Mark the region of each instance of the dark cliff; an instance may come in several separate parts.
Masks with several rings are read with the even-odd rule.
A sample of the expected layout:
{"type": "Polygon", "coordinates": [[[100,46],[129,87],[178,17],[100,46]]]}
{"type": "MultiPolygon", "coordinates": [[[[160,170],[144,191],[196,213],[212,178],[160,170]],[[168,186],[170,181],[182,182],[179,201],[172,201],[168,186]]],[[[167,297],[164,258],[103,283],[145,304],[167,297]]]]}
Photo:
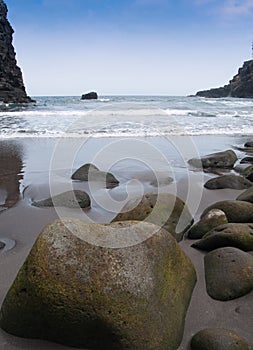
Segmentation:
{"type": "Polygon", "coordinates": [[[237,75],[234,76],[232,80],[230,80],[229,84],[222,87],[208,90],[202,91],[197,92],[196,96],[214,98],[226,97],[247,98],[253,98],[253,59],[248,61],[244,62],[243,67],[240,68],[237,75]]]}
{"type": "Polygon", "coordinates": [[[22,73],[20,69],[17,65],[14,48],[12,44],[12,38],[14,31],[9,22],[7,18],[7,7],[4,1],[0,0],[0,101],[7,103],[23,103],[34,102],[29,96],[27,96],[23,81],[22,73]]]}

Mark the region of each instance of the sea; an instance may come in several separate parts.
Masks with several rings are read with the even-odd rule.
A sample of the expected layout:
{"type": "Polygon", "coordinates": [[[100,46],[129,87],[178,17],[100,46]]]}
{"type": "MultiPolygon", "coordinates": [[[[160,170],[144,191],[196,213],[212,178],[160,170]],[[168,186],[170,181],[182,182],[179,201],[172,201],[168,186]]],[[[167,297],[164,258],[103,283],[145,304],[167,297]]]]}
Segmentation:
{"type": "Polygon", "coordinates": [[[48,97],[34,97],[37,102],[28,105],[0,104],[0,138],[39,137],[81,137],[85,136],[100,137],[123,137],[183,135],[253,135],[253,99],[240,99],[232,98],[212,99],[196,97],[150,96],[103,96],[96,100],[81,100],[79,96],[50,96],[48,97]]]}

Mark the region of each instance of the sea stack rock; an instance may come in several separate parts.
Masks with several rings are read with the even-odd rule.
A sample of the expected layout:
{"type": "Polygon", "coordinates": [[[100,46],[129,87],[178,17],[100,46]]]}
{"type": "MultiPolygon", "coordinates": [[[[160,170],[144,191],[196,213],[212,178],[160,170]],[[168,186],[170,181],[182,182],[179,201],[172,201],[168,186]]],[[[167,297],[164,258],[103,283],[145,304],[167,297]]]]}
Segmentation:
{"type": "Polygon", "coordinates": [[[197,92],[196,96],[202,97],[213,98],[231,97],[242,98],[253,98],[253,60],[249,60],[244,62],[243,67],[240,68],[237,75],[234,76],[232,80],[230,80],[228,84],[222,87],[197,92]]]}
{"type": "Polygon", "coordinates": [[[96,92],[88,92],[90,93],[83,94],[81,98],[83,100],[87,100],[98,99],[98,96],[96,92]]]}
{"type": "Polygon", "coordinates": [[[23,81],[21,69],[17,65],[14,48],[12,44],[12,38],[14,31],[9,22],[7,18],[7,7],[3,0],[0,0],[0,101],[7,103],[28,103],[34,101],[28,96],[27,96],[23,81]]]}

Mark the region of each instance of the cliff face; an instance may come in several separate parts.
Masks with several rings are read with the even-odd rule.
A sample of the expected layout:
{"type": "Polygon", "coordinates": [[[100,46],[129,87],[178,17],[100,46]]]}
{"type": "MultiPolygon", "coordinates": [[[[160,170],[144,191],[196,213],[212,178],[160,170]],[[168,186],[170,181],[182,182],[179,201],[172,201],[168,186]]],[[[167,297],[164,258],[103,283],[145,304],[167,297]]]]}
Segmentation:
{"type": "Polygon", "coordinates": [[[14,48],[12,44],[12,36],[14,32],[7,18],[7,7],[4,1],[0,0],[0,101],[7,103],[25,103],[34,101],[29,97],[27,96],[24,85],[21,71],[17,64],[15,57],[15,53],[14,48]]]}
{"type": "Polygon", "coordinates": [[[228,84],[223,87],[202,91],[197,92],[196,96],[214,98],[226,97],[249,98],[253,98],[253,59],[248,61],[244,62],[243,67],[240,68],[237,75],[233,77],[228,84]]]}

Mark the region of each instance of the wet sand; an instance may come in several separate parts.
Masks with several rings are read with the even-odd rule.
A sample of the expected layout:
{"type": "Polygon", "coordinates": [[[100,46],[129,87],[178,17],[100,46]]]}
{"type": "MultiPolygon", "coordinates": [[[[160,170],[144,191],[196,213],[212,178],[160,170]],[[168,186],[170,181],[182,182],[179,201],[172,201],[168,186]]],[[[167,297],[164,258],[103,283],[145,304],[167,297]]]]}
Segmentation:
{"type": "MultiPolygon", "coordinates": [[[[109,223],[130,197],[147,192],[159,192],[175,193],[186,202],[196,221],[204,209],[210,204],[220,200],[234,199],[243,191],[231,190],[208,190],[203,188],[203,183],[216,174],[203,173],[190,168],[186,162],[190,158],[235,147],[241,147],[251,137],[231,136],[202,136],[190,137],[179,136],[167,138],[162,137],[135,139],[98,138],[78,139],[16,139],[0,141],[0,210],[0,238],[16,242],[15,248],[0,250],[0,305],[9,288],[42,228],[48,223],[59,217],[77,217],[88,221],[109,223]],[[78,189],[86,191],[91,195],[92,201],[91,209],[85,211],[70,209],[38,208],[31,205],[33,200],[45,199],[51,194],[56,194],[70,189],[78,189]],[[119,186],[108,190],[101,184],[91,185],[83,182],[71,181],[70,177],[74,170],[88,162],[92,162],[102,170],[112,172],[120,182],[119,186]],[[168,176],[174,179],[173,183],[168,184],[168,176]]],[[[193,242],[186,239],[179,244],[192,260],[197,270],[198,280],[186,318],[184,337],[179,349],[183,350],[188,349],[191,336],[201,329],[208,327],[221,327],[235,330],[249,341],[253,342],[253,292],[243,297],[227,302],[215,301],[208,296],[205,289],[203,262],[204,254],[190,247],[193,242]]],[[[0,330],[0,348],[11,350],[26,349],[35,350],[71,349],[60,345],[38,340],[21,339],[10,335],[0,330]]],[[[240,159],[246,155],[241,151],[235,151],[240,159]]]]}

